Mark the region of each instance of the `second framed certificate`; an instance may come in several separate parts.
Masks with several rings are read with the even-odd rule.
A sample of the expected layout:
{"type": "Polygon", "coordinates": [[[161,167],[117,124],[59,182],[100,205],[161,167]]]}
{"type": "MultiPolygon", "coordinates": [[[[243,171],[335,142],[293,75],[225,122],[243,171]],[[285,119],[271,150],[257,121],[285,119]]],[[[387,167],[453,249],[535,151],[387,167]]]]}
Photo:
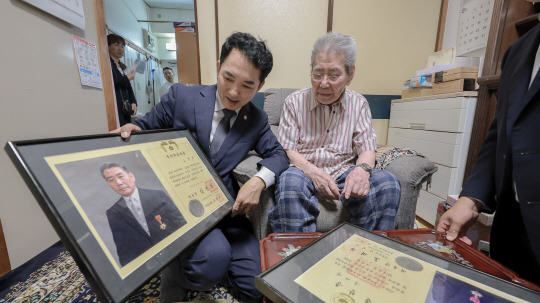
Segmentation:
{"type": "Polygon", "coordinates": [[[256,287],[273,302],[424,302],[428,303],[451,302],[496,302],[500,303],[521,302],[540,302],[540,293],[534,291],[428,253],[415,247],[409,246],[392,239],[347,223],[344,223],[277,264],[256,277],[256,287]]]}
{"type": "Polygon", "coordinates": [[[175,130],[171,131],[157,131],[135,134],[126,141],[115,135],[103,135],[13,142],[9,142],[6,148],[60,237],[70,252],[101,301],[119,302],[124,300],[158,272],[175,257],[212,227],[231,210],[234,200],[216,172],[189,132],[175,130]]]}

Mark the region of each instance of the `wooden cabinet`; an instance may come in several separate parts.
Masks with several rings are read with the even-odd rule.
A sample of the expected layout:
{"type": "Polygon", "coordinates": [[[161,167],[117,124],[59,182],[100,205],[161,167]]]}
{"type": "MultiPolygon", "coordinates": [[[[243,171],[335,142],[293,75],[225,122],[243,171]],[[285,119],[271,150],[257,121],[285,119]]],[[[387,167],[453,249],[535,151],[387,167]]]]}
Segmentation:
{"type": "Polygon", "coordinates": [[[438,203],[445,200],[448,194],[459,194],[464,174],[477,97],[477,92],[463,92],[405,99],[392,100],[392,104],[389,124],[388,145],[399,147],[409,147],[424,155],[438,166],[438,171],[433,175],[430,187],[421,190],[417,206],[417,215],[431,224],[435,223],[438,203]]]}

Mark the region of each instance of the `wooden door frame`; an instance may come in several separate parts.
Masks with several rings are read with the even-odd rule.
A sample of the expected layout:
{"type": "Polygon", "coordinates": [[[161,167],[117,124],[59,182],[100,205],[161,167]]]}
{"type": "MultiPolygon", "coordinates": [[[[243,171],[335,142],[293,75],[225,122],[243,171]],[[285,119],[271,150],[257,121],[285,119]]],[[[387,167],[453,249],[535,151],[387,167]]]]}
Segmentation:
{"type": "Polygon", "coordinates": [[[116,129],[118,126],[113,82],[111,65],[108,50],[105,17],[103,0],[94,0],[95,14],[97,32],[98,48],[98,52],[100,56],[100,63],[102,78],[103,89],[105,105],[106,110],[108,127],[109,131],[116,129]]]}

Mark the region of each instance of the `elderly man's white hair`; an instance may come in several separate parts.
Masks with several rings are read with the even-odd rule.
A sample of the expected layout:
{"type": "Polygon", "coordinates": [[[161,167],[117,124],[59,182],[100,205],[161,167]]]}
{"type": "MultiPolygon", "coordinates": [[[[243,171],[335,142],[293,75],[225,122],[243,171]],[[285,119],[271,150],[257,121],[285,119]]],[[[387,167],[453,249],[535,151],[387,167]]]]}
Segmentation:
{"type": "Polygon", "coordinates": [[[317,54],[321,52],[328,52],[345,53],[345,61],[346,71],[349,76],[351,72],[351,67],[355,64],[356,60],[357,52],[355,39],[350,36],[343,35],[339,33],[335,32],[329,32],[319,38],[318,38],[313,47],[311,58],[311,67],[313,70],[314,61],[317,54]]]}

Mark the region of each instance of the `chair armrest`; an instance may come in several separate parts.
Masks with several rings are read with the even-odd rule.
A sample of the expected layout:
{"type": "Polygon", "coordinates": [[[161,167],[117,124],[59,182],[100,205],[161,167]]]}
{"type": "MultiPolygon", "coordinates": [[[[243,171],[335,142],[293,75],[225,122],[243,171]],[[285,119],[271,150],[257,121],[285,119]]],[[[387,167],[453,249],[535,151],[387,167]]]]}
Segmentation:
{"type": "Polygon", "coordinates": [[[257,163],[263,159],[254,153],[249,153],[244,160],[239,163],[233,171],[233,177],[240,183],[245,183],[254,176],[258,171],[257,163]]]}
{"type": "Polygon", "coordinates": [[[406,155],[395,159],[384,168],[392,173],[400,180],[402,187],[404,182],[414,187],[417,187],[427,180],[431,175],[437,171],[437,166],[432,163],[429,159],[420,156],[416,156],[406,155]]]}
{"type": "Polygon", "coordinates": [[[414,224],[417,200],[418,198],[420,189],[423,183],[430,180],[432,175],[437,171],[437,167],[428,159],[420,156],[402,156],[395,159],[384,168],[392,173],[399,179],[401,186],[401,193],[400,202],[396,218],[395,229],[409,229],[413,228],[414,224]]]}

